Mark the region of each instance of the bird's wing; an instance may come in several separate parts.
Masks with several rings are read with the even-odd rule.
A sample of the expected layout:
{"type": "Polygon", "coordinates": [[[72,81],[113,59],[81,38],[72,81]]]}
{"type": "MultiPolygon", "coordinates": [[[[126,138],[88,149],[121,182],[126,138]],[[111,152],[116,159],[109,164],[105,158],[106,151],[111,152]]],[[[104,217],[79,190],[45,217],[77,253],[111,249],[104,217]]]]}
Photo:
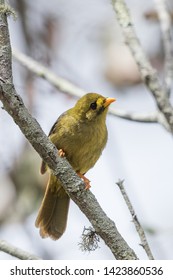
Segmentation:
{"type": "MultiPolygon", "coordinates": [[[[66,112],[64,112],[64,113],[60,115],[52,127],[48,135],[51,140],[51,137],[50,136],[54,134],[56,132],[57,134],[56,128],[61,119],[66,115],[66,112]]],[[[40,173],[43,174],[47,171],[46,163],[43,161],[42,161],[40,169],[40,173]]]]}

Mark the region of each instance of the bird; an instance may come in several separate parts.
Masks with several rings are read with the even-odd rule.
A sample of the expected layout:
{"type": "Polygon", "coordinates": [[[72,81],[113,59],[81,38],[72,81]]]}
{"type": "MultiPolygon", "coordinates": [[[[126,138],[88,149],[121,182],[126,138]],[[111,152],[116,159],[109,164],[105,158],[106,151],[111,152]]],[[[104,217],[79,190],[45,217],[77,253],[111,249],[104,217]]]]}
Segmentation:
{"type": "MultiPolygon", "coordinates": [[[[62,114],[60,116],[52,127],[48,136],[49,138],[57,148],[59,156],[66,158],[78,176],[84,180],[86,190],[90,188],[90,181],[85,176],[86,172],[93,167],[99,158],[107,142],[108,132],[107,134],[106,117],[109,105],[117,99],[113,98],[107,98],[97,93],[88,93],[79,98],[74,107],[73,107],[62,114]]],[[[70,198],[62,186],[60,181],[58,179],[48,167],[46,163],[42,160],[40,171],[43,175],[47,170],[49,173],[49,177],[45,193],[36,219],[35,226],[39,229],[41,238],[49,237],[54,240],[58,240],[62,236],[66,229],[70,198]]]]}

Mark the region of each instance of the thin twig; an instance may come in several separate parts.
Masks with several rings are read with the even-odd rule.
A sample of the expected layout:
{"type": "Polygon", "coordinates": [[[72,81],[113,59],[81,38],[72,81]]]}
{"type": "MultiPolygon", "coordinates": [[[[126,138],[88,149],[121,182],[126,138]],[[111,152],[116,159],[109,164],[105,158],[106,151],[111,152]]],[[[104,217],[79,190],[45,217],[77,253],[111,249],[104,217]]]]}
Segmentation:
{"type": "Polygon", "coordinates": [[[172,32],[172,27],[171,16],[169,13],[167,5],[166,0],[155,0],[155,4],[159,19],[162,33],[163,44],[165,53],[165,83],[168,96],[170,95],[171,88],[172,84],[173,76],[173,51],[172,32]]]}
{"type": "Polygon", "coordinates": [[[0,251],[2,251],[10,255],[22,260],[40,260],[40,258],[21,249],[14,246],[3,240],[0,240],[0,251]]]}
{"type": "Polygon", "coordinates": [[[147,123],[157,123],[158,121],[158,112],[139,113],[135,112],[129,112],[125,110],[121,109],[110,109],[108,113],[114,116],[125,119],[131,121],[147,123]]]}
{"type": "Polygon", "coordinates": [[[173,133],[173,109],[167,95],[167,92],[160,82],[156,71],[151,65],[142,48],[138,38],[135,31],[131,18],[130,13],[124,0],[112,0],[113,7],[116,14],[117,19],[124,35],[125,41],[129,48],[137,64],[143,80],[145,84],[148,88],[152,94],[156,102],[157,107],[164,116],[168,123],[171,132],[173,133]]]}
{"type": "Polygon", "coordinates": [[[137,122],[148,123],[158,123],[162,125],[168,132],[170,132],[170,128],[166,120],[165,119],[164,115],[158,111],[156,112],[141,113],[133,112],[129,112],[122,109],[109,109],[109,114],[117,117],[131,121],[137,122]]]}
{"type": "Polygon", "coordinates": [[[115,184],[117,184],[125,201],[128,208],[132,216],[133,221],[136,229],[139,235],[141,241],[141,245],[144,249],[147,255],[150,260],[153,260],[154,258],[153,256],[150,248],[146,238],[145,233],[138,219],[134,209],[130,200],[125,189],[124,184],[124,180],[120,180],[115,184]]]}
{"type": "MultiPolygon", "coordinates": [[[[41,64],[30,57],[13,48],[13,57],[24,66],[38,76],[45,79],[52,85],[62,92],[64,92],[74,97],[81,97],[85,92],[84,90],[74,85],[68,81],[60,77],[50,70],[45,67],[41,64]]],[[[110,109],[108,114],[118,117],[131,121],[141,122],[148,123],[155,123],[159,122],[162,125],[168,130],[169,130],[167,123],[164,119],[159,117],[159,112],[148,113],[144,113],[130,112],[124,110],[118,109],[110,109]]]]}

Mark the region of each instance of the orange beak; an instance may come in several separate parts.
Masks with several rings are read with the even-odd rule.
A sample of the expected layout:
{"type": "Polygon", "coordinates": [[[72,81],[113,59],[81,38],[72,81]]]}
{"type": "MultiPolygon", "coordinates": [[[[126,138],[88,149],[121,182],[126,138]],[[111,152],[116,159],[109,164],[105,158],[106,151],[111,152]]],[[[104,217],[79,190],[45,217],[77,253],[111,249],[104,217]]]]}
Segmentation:
{"type": "Polygon", "coordinates": [[[105,108],[111,104],[113,102],[117,100],[114,98],[106,98],[106,100],[103,105],[105,108]]]}

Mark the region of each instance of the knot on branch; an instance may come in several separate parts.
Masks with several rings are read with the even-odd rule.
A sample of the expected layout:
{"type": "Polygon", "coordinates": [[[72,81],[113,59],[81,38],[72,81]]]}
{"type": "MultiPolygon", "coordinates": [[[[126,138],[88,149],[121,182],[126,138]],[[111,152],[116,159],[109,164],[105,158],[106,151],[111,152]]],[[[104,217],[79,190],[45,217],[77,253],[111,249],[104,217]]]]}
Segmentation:
{"type": "Polygon", "coordinates": [[[145,85],[149,85],[149,84],[151,80],[151,76],[148,74],[144,76],[144,82],[147,84],[145,85]]]}
{"type": "Polygon", "coordinates": [[[6,16],[11,16],[12,15],[14,20],[18,19],[17,18],[17,15],[14,9],[9,5],[5,4],[6,5],[0,5],[0,14],[6,14],[6,16]]]}

